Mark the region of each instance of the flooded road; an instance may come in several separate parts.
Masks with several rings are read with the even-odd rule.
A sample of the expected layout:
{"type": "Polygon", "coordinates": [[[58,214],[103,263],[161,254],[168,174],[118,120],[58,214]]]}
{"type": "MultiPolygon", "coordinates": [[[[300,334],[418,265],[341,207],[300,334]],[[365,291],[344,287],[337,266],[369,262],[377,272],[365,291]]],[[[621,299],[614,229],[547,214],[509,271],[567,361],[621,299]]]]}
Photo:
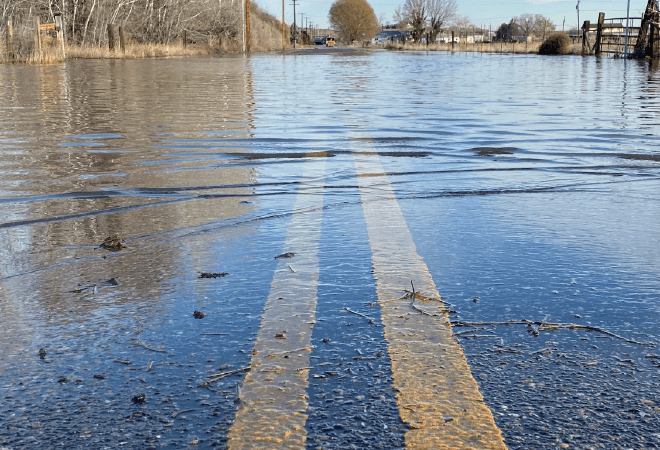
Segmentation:
{"type": "Polygon", "coordinates": [[[617,448],[660,448],[660,152],[660,70],[647,64],[606,59],[512,55],[364,52],[306,54],[126,61],[71,61],[58,66],[0,66],[0,241],[0,448],[472,448],[476,449],[617,448]],[[113,252],[100,245],[115,233],[123,239],[122,249],[113,252]]]}

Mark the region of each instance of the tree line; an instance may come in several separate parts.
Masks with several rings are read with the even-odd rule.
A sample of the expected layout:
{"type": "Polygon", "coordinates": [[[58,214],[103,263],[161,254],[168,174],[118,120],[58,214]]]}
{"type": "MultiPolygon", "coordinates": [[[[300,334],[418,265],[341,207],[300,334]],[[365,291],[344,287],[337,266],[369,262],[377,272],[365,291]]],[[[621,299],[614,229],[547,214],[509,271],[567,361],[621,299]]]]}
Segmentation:
{"type": "MultiPolygon", "coordinates": [[[[5,30],[9,19],[14,23],[14,33],[30,33],[33,18],[38,16],[42,23],[53,23],[55,14],[61,14],[64,20],[66,40],[72,45],[102,45],[107,43],[107,26],[111,24],[124,27],[130,38],[138,42],[159,43],[167,43],[181,38],[185,30],[187,38],[193,42],[199,42],[217,38],[240,39],[243,20],[243,11],[242,0],[0,0],[0,32],[5,30]]],[[[268,14],[253,3],[250,12],[269,22],[279,23],[275,17],[268,14]]]]}
{"type": "Polygon", "coordinates": [[[505,23],[501,24],[496,33],[495,39],[499,41],[511,41],[519,36],[523,37],[534,36],[544,39],[555,31],[556,26],[551,20],[539,14],[524,14],[511,19],[509,23],[505,23]]]}
{"type": "MultiPolygon", "coordinates": [[[[397,28],[410,31],[410,39],[414,42],[419,42],[423,37],[427,37],[429,42],[435,42],[442,31],[457,30],[460,35],[467,34],[467,30],[474,27],[468,18],[457,15],[458,7],[456,0],[405,0],[404,4],[397,7],[393,18],[397,28]]],[[[330,9],[329,16],[330,24],[337,30],[344,41],[348,42],[373,38],[379,26],[383,26],[384,19],[382,15],[377,19],[372,8],[366,0],[336,0],[330,9]]],[[[519,36],[537,36],[543,39],[555,30],[555,26],[552,21],[539,14],[523,14],[502,25],[497,30],[495,39],[509,41],[519,36]]]]}

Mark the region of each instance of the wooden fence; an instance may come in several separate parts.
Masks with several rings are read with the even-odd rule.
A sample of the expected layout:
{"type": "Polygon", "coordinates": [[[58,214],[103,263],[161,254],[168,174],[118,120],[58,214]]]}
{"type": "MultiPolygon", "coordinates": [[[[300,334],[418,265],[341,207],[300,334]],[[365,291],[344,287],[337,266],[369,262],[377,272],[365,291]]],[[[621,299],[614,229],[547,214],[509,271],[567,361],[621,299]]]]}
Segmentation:
{"type": "MultiPolygon", "coordinates": [[[[35,17],[32,25],[33,35],[33,51],[36,57],[42,57],[44,50],[44,37],[46,33],[56,38],[56,41],[61,47],[63,57],[65,57],[65,51],[64,24],[61,15],[54,15],[55,22],[41,24],[39,17],[35,17]]],[[[5,40],[5,48],[7,60],[14,60],[17,56],[16,44],[14,32],[14,25],[12,17],[8,18],[5,40]]]]}

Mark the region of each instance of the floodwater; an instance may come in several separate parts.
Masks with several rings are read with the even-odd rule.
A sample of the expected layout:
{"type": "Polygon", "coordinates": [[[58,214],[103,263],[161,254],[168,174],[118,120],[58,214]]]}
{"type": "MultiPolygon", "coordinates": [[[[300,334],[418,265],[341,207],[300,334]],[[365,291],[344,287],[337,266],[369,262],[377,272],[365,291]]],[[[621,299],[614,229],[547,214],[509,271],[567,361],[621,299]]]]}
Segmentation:
{"type": "Polygon", "coordinates": [[[660,125],[660,71],[646,63],[592,58],[473,54],[365,52],[310,52],[306,54],[124,61],[75,60],[56,66],[0,66],[0,448],[27,448],[436,448],[430,416],[439,414],[447,429],[480,417],[495,438],[487,445],[458,440],[446,448],[498,448],[497,433],[508,448],[660,448],[660,125]],[[442,315],[418,311],[439,302],[402,299],[396,316],[386,298],[401,287],[446,301],[442,315]],[[423,358],[447,373],[415,372],[414,352],[436,338],[443,351],[423,358]],[[468,403],[486,407],[460,416],[436,409],[460,402],[475,385],[468,403]],[[118,233],[126,246],[117,252],[100,247],[105,238],[118,233]],[[437,376],[462,377],[467,390],[435,382],[437,376]],[[455,322],[453,344],[438,334],[449,330],[445,320],[455,322]],[[596,327],[548,329],[547,323],[596,327]],[[496,325],[513,319],[542,323],[496,325]],[[215,278],[201,278],[201,273],[226,273],[215,278]],[[402,334],[398,319],[410,324],[402,334]]]}

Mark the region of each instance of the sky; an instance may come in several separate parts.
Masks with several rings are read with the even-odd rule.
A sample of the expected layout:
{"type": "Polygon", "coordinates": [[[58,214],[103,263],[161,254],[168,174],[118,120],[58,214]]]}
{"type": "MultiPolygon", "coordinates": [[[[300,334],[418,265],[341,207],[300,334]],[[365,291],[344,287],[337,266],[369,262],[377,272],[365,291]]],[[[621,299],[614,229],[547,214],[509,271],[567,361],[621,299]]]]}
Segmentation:
{"type": "MultiPolygon", "coordinates": [[[[527,13],[534,14],[541,14],[553,21],[559,31],[564,23],[565,30],[576,27],[578,21],[576,8],[577,0],[515,0],[508,2],[501,0],[456,0],[458,5],[458,14],[469,18],[473,24],[487,28],[491,25],[493,30],[497,29],[500,24],[509,22],[511,18],[527,13]]],[[[580,0],[580,23],[589,20],[593,23],[597,22],[598,12],[605,12],[605,17],[626,17],[627,0],[580,0]]],[[[303,19],[323,28],[329,27],[327,16],[330,8],[334,0],[297,0],[296,4],[297,22],[299,26],[302,12],[303,19]]],[[[387,23],[393,22],[393,16],[395,8],[403,4],[406,0],[371,0],[370,3],[377,16],[384,13],[387,23]]],[[[282,14],[282,0],[254,0],[264,9],[279,18],[282,14]]],[[[630,17],[641,17],[646,7],[647,0],[630,0],[630,17]]],[[[293,11],[292,0],[285,0],[285,22],[290,25],[293,21],[293,11]]]]}

